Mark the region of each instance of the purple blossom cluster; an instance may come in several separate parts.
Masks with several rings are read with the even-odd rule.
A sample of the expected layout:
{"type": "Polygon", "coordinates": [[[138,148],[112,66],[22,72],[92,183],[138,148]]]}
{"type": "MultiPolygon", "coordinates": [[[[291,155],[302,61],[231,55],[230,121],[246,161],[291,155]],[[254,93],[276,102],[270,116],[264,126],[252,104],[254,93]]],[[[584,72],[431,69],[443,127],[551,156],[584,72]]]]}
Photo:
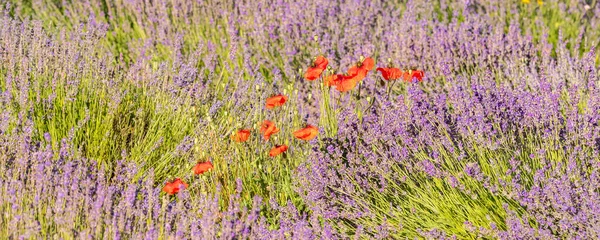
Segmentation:
{"type": "MultiPolygon", "coordinates": [[[[0,236],[8,238],[159,239],[336,239],[361,238],[388,239],[421,237],[431,239],[476,238],[524,239],[600,239],[599,155],[600,145],[600,91],[596,49],[600,33],[600,5],[586,1],[546,1],[542,4],[507,1],[360,1],[186,1],[98,1],[43,1],[40,5],[6,0],[0,24],[0,236]],[[260,158],[269,147],[255,139],[242,147],[227,142],[233,129],[251,126],[266,116],[284,123],[316,123],[324,117],[320,107],[326,97],[315,82],[304,81],[301,73],[316,55],[325,55],[336,74],[366,55],[376,59],[376,65],[423,69],[425,77],[421,83],[399,83],[390,87],[376,72],[370,72],[355,91],[344,94],[329,90],[337,134],[311,141],[312,148],[294,147],[280,165],[260,158]],[[193,178],[185,190],[172,197],[161,193],[162,183],[185,170],[208,155],[215,165],[213,176],[193,178]],[[280,92],[290,97],[284,113],[263,112],[264,99],[280,92]],[[293,182],[293,197],[276,192],[287,180],[271,174],[281,165],[293,182]],[[253,168],[242,174],[239,165],[253,168]]],[[[282,123],[280,135],[298,127],[282,123]]]]}
{"type": "MultiPolygon", "coordinates": [[[[465,51],[458,59],[479,58],[466,74],[432,75],[421,84],[409,83],[400,95],[389,98],[374,85],[365,87],[377,100],[359,116],[351,105],[340,116],[338,137],[324,140],[322,145],[313,149],[313,153],[299,170],[295,178],[301,186],[300,193],[312,212],[332,220],[348,231],[366,231],[373,236],[379,232],[375,227],[384,222],[393,226],[389,232],[394,237],[411,236],[416,232],[425,237],[442,238],[449,231],[456,237],[487,237],[507,239],[524,238],[558,239],[563,238],[590,239],[599,238],[598,220],[600,216],[597,190],[600,186],[598,156],[600,89],[596,86],[600,80],[594,58],[596,54],[593,50],[580,57],[569,54],[564,43],[554,48],[559,56],[552,58],[544,43],[534,44],[530,38],[513,36],[500,45],[520,50],[500,55],[512,56],[501,61],[496,57],[478,57],[492,55],[501,42],[485,44],[486,40],[508,37],[503,33],[491,31],[468,36],[474,39],[483,39],[477,51],[465,51]]],[[[446,38],[423,39],[423,44],[460,38],[463,34],[448,27],[446,38]]],[[[427,49],[429,54],[455,53],[464,45],[449,44],[449,48],[427,49]]]]}
{"type": "Polygon", "coordinates": [[[249,207],[242,206],[239,201],[243,186],[238,181],[237,194],[230,196],[229,203],[223,210],[219,205],[219,193],[200,193],[194,188],[174,196],[160,195],[161,187],[154,184],[154,178],[151,170],[145,179],[136,181],[134,177],[140,170],[133,164],[127,163],[126,159],[119,162],[113,176],[108,175],[93,161],[83,158],[75,158],[70,154],[56,158],[50,145],[25,148],[26,139],[16,138],[7,143],[22,146],[14,155],[4,155],[0,164],[1,175],[0,182],[0,208],[3,214],[0,224],[7,227],[0,232],[2,236],[12,239],[47,238],[108,239],[219,239],[281,239],[290,237],[301,239],[332,239],[339,235],[326,223],[321,225],[318,218],[300,213],[291,203],[283,206],[263,201],[260,197],[255,197],[253,205],[249,207]],[[276,228],[259,212],[267,206],[282,214],[276,228]]]}

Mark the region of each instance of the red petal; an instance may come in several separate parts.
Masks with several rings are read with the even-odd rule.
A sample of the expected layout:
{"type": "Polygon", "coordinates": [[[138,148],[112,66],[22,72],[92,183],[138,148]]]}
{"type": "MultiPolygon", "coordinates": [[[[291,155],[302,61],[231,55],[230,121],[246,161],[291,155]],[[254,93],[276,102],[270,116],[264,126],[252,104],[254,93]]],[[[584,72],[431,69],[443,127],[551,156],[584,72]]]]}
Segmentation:
{"type": "Polygon", "coordinates": [[[315,68],[319,68],[320,69],[325,70],[328,64],[328,60],[323,56],[318,56],[315,61],[314,64],[315,68]]]}
{"type": "Polygon", "coordinates": [[[361,67],[366,70],[368,71],[372,70],[375,64],[375,62],[372,58],[368,57],[363,60],[362,65],[361,67]]]}
{"type": "Polygon", "coordinates": [[[304,78],[310,81],[317,80],[315,79],[319,78],[324,70],[325,69],[317,68],[309,68],[305,74],[304,78]]]}

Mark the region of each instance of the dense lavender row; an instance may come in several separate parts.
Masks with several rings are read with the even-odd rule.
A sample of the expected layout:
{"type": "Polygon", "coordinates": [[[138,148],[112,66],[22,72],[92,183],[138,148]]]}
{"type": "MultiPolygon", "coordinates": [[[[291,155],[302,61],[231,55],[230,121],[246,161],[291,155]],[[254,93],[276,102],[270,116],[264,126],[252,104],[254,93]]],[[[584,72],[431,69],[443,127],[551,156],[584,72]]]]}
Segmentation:
{"type": "MultiPolygon", "coordinates": [[[[70,153],[64,152],[56,159],[50,145],[36,147],[28,146],[27,139],[15,139],[15,143],[20,147],[18,154],[28,158],[10,159],[3,158],[0,164],[1,177],[0,186],[0,208],[2,212],[0,235],[12,239],[52,239],[56,238],[79,239],[96,239],[100,238],[117,239],[213,239],[217,238],[226,239],[250,238],[255,239],[282,239],[288,237],[303,239],[317,238],[331,239],[338,235],[325,223],[322,228],[317,218],[300,214],[293,205],[279,206],[275,203],[263,203],[259,196],[254,199],[254,204],[250,209],[240,205],[240,194],[243,190],[242,183],[238,181],[236,195],[232,196],[227,207],[223,211],[219,206],[219,194],[201,193],[202,189],[192,188],[175,196],[159,195],[161,188],[156,186],[151,172],[144,180],[137,181],[133,179],[139,169],[125,159],[117,163],[115,177],[110,178],[92,161],[73,158],[70,153]],[[270,225],[270,221],[259,213],[266,206],[276,209],[281,216],[276,229],[270,225]]],[[[192,182],[198,186],[202,183],[192,182]]]]}
{"type": "MultiPolygon", "coordinates": [[[[125,44],[117,41],[119,51],[128,53],[126,57],[136,59],[144,52],[152,52],[156,58],[168,58],[165,52],[173,51],[185,55],[192,54],[194,49],[208,47],[212,53],[219,53],[218,62],[229,61],[222,66],[230,72],[248,71],[259,67],[271,73],[268,78],[284,75],[281,80],[293,79],[297,74],[297,69],[304,66],[320,49],[323,54],[338,65],[333,67],[340,70],[358,59],[360,55],[379,57],[383,60],[391,58],[402,67],[416,66],[439,72],[443,64],[452,64],[447,67],[453,71],[479,64],[481,59],[498,56],[502,59],[511,59],[514,50],[514,38],[526,36],[542,40],[546,35],[553,44],[557,43],[559,31],[568,38],[571,51],[587,50],[596,44],[595,40],[600,36],[600,6],[582,1],[544,1],[543,7],[511,1],[442,1],[431,3],[419,1],[409,1],[405,4],[396,4],[385,1],[250,1],[139,1],[107,2],[106,10],[102,1],[67,2],[57,5],[48,0],[42,4],[28,5],[18,1],[14,3],[13,10],[26,16],[32,13],[47,12],[56,15],[53,19],[45,14],[32,14],[34,19],[44,20],[60,27],[76,26],[81,23],[107,27],[111,33],[110,38],[124,37],[125,44]],[[510,27],[508,39],[499,37],[487,39],[477,38],[479,34],[486,32],[504,33],[510,27]],[[446,26],[460,33],[458,37],[447,37],[446,26]],[[462,45],[459,51],[450,52],[447,46],[453,43],[462,45]],[[455,58],[467,52],[480,53],[471,58],[455,58]],[[481,53],[485,48],[480,44],[491,45],[488,54],[481,53]],[[428,49],[443,48],[447,50],[435,54],[428,49]],[[312,43],[314,35],[319,37],[318,44],[312,43]],[[236,60],[242,65],[236,67],[236,60]]],[[[216,62],[207,57],[201,60],[209,66],[216,62]]]]}
{"type": "MultiPolygon", "coordinates": [[[[363,233],[367,230],[355,226],[372,226],[384,222],[390,227],[386,230],[395,237],[409,236],[416,231],[436,239],[443,237],[445,231],[464,237],[480,236],[506,239],[525,238],[552,239],[557,238],[595,239],[600,237],[600,197],[597,190],[600,186],[598,156],[600,149],[600,95],[598,69],[594,62],[595,52],[589,52],[582,58],[570,57],[563,44],[557,47],[557,60],[551,58],[543,44],[535,47],[530,41],[514,36],[510,40],[521,46],[511,59],[507,59],[502,63],[511,67],[502,72],[494,73],[498,68],[491,67],[468,78],[449,74],[444,76],[444,82],[429,82],[421,85],[410,83],[402,94],[385,101],[385,96],[376,97],[375,105],[360,117],[350,109],[342,114],[345,118],[335,139],[325,139],[321,148],[315,148],[312,155],[296,176],[304,199],[313,212],[339,223],[341,228],[363,233]],[[534,54],[522,61],[528,52],[534,54]],[[541,58],[533,56],[541,51],[541,58]]],[[[473,56],[466,52],[465,59],[473,56]]],[[[482,59],[480,63],[490,63],[482,59]]]]}
{"type": "MultiPolygon", "coordinates": [[[[198,143],[191,139],[195,132],[226,135],[235,126],[227,126],[231,119],[210,120],[226,106],[245,106],[234,101],[241,96],[249,98],[250,85],[238,77],[234,80],[246,86],[234,89],[221,89],[222,97],[217,97],[212,82],[214,71],[209,66],[199,70],[193,68],[199,58],[193,55],[168,67],[164,64],[156,68],[150,65],[150,57],[142,57],[130,67],[112,60],[111,52],[106,52],[100,43],[106,32],[101,28],[81,25],[76,31],[47,35],[38,23],[18,22],[5,15],[0,21],[3,27],[0,36],[2,51],[1,71],[0,173],[0,190],[2,214],[0,235],[11,238],[149,238],[249,238],[269,239],[293,236],[304,239],[313,236],[330,239],[335,232],[319,222],[316,215],[309,218],[286,203],[280,208],[276,200],[262,204],[258,194],[246,189],[243,194],[250,197],[251,210],[243,206],[249,203],[241,199],[242,183],[238,176],[227,172],[227,162],[217,160],[216,165],[227,179],[224,185],[233,181],[232,191],[222,192],[216,177],[200,178],[190,181],[191,188],[174,198],[161,194],[162,183],[168,178],[163,172],[175,172],[183,177],[190,178],[187,165],[193,164],[202,152],[210,152],[212,142],[198,143]],[[266,219],[258,213],[267,209],[277,213],[278,219],[266,219]],[[209,75],[197,80],[198,72],[210,71],[209,75]]],[[[217,159],[217,152],[210,156],[217,159]]],[[[240,119],[248,118],[239,114],[240,119]]]]}
{"type": "Polygon", "coordinates": [[[600,238],[598,219],[600,203],[598,169],[600,102],[596,48],[600,34],[600,5],[583,1],[546,1],[542,4],[504,1],[409,1],[400,4],[387,1],[101,1],[41,1],[37,3],[0,0],[5,9],[0,21],[0,210],[0,236],[15,238],[206,238],[312,239],[317,238],[441,238],[600,238]],[[377,66],[392,66],[425,70],[425,77],[421,83],[385,83],[377,72],[371,72],[357,89],[343,94],[301,77],[313,57],[321,54],[327,58],[334,73],[342,72],[364,55],[374,57],[377,66]],[[291,132],[308,124],[320,127],[319,139],[308,142],[295,141],[291,132]],[[273,120],[281,131],[268,142],[255,135],[262,120],[273,120]],[[190,187],[171,197],[160,192],[165,181],[182,177],[190,187]],[[285,105],[275,110],[264,109],[265,98],[281,93],[289,97],[285,105]],[[190,168],[198,161],[212,160],[214,170],[195,177],[190,168]],[[233,143],[229,135],[241,128],[253,130],[248,143],[233,143]],[[291,146],[284,156],[270,158],[267,151],[279,142],[291,146]]]}

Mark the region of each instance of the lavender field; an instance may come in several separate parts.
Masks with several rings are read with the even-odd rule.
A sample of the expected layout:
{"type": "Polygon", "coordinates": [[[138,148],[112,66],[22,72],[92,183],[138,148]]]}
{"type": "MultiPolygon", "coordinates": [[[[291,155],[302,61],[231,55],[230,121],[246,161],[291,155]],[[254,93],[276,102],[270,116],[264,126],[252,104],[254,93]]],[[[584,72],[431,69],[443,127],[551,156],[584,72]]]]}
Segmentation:
{"type": "Polygon", "coordinates": [[[0,0],[0,239],[600,239],[600,42],[600,5],[597,0],[391,0],[307,0],[0,0]]]}

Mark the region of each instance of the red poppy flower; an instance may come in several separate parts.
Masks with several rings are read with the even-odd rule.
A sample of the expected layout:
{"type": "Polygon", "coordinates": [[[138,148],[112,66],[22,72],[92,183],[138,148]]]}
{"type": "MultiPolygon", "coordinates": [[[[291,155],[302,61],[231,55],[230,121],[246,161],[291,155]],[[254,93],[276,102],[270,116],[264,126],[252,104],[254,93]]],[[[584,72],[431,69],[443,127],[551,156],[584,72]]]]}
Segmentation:
{"type": "Polygon", "coordinates": [[[358,66],[353,66],[348,70],[347,74],[343,75],[335,81],[335,86],[337,90],[341,92],[345,92],[354,89],[359,82],[363,80],[366,76],[368,72],[366,69],[358,66]]]}
{"type": "Polygon", "coordinates": [[[412,80],[416,78],[418,81],[422,81],[422,79],[424,76],[424,72],[420,70],[411,70],[404,72],[403,75],[404,80],[408,82],[412,82],[412,80]]]}
{"type": "Polygon", "coordinates": [[[403,77],[403,71],[397,68],[389,67],[391,68],[377,68],[377,71],[380,71],[382,75],[382,77],[386,80],[396,80],[402,77],[403,77]]]}
{"type": "Polygon", "coordinates": [[[411,73],[411,78],[415,78],[419,81],[423,81],[422,80],[424,76],[424,72],[420,70],[412,70],[411,73]]]}
{"type": "Polygon", "coordinates": [[[236,142],[244,142],[248,140],[250,135],[250,129],[241,129],[233,135],[231,137],[232,140],[236,142]]]}
{"type": "Polygon", "coordinates": [[[262,123],[260,131],[262,133],[265,140],[269,140],[271,135],[279,132],[279,130],[275,125],[274,123],[268,120],[266,120],[262,123]]]}
{"type": "Polygon", "coordinates": [[[315,138],[318,135],[319,131],[317,127],[310,125],[308,125],[304,128],[293,132],[293,135],[297,138],[303,140],[311,140],[315,138]]]}
{"type": "Polygon", "coordinates": [[[325,85],[330,86],[335,86],[337,90],[341,92],[345,92],[351,90],[361,81],[366,77],[368,73],[374,66],[374,61],[372,58],[368,57],[361,62],[351,67],[345,75],[338,74],[329,76],[325,78],[325,85]]]}
{"type": "Polygon", "coordinates": [[[267,98],[266,103],[266,108],[268,109],[272,109],[276,107],[282,106],[287,100],[287,97],[283,95],[279,94],[280,95],[277,95],[267,98]]]}
{"type": "Polygon", "coordinates": [[[307,70],[305,74],[305,78],[310,81],[312,81],[320,77],[322,73],[326,68],[328,64],[328,60],[323,56],[318,56],[313,63],[307,70]]]}
{"type": "Polygon", "coordinates": [[[362,61],[362,62],[360,67],[368,71],[372,70],[375,64],[375,62],[372,58],[368,57],[362,61]]]}
{"type": "Polygon", "coordinates": [[[181,190],[186,189],[188,186],[188,184],[184,182],[179,178],[177,178],[172,182],[167,182],[163,188],[162,190],[168,194],[171,195],[176,194],[181,190]]]}
{"type": "Polygon", "coordinates": [[[367,70],[361,67],[356,66],[352,66],[348,71],[347,75],[353,78],[358,82],[362,81],[366,76],[368,72],[367,70]]]}
{"type": "Polygon", "coordinates": [[[211,169],[213,169],[213,164],[209,161],[206,162],[198,163],[193,167],[193,170],[194,174],[199,175],[204,173],[211,169]]]}
{"type": "Polygon", "coordinates": [[[332,74],[334,75],[330,75],[324,78],[324,85],[327,86],[335,86],[337,82],[341,80],[343,77],[343,75],[339,74],[332,74]]]}
{"type": "Polygon", "coordinates": [[[348,71],[347,75],[352,77],[353,78],[358,82],[362,81],[367,75],[369,71],[373,69],[374,65],[374,61],[372,58],[368,57],[361,62],[356,65],[351,67],[348,71]]]}
{"type": "Polygon", "coordinates": [[[283,145],[277,145],[269,151],[269,156],[274,157],[282,153],[287,151],[288,147],[289,146],[283,145]]]}
{"type": "Polygon", "coordinates": [[[358,81],[358,79],[357,74],[353,76],[346,75],[340,74],[335,74],[329,76],[325,78],[324,83],[327,86],[334,86],[337,90],[341,92],[345,92],[351,90],[357,85],[358,81]]]}
{"type": "Polygon", "coordinates": [[[409,71],[404,71],[402,76],[403,76],[404,81],[406,82],[410,82],[412,81],[411,74],[410,75],[409,71]]]}
{"type": "Polygon", "coordinates": [[[357,75],[353,75],[355,76],[343,76],[337,81],[336,81],[334,86],[335,86],[338,91],[343,92],[345,92],[354,89],[357,85],[359,81],[357,75]]]}

